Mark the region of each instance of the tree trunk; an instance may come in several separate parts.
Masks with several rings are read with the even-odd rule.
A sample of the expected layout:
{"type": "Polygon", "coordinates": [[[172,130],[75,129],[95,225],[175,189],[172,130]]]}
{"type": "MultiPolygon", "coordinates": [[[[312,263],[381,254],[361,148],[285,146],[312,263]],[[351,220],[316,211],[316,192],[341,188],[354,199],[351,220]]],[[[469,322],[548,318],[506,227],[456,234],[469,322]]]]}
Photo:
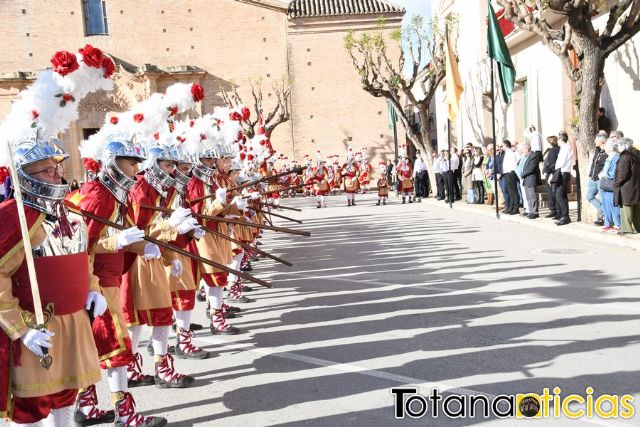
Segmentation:
{"type": "Polygon", "coordinates": [[[576,92],[580,99],[578,118],[577,147],[577,158],[580,178],[582,205],[582,221],[589,222],[596,221],[598,214],[595,209],[587,200],[587,191],[589,178],[590,158],[595,148],[594,139],[598,131],[597,126],[597,113],[600,103],[601,90],[604,76],[605,57],[597,46],[589,46],[584,53],[584,58],[581,64],[582,78],[580,89],[576,92]]]}

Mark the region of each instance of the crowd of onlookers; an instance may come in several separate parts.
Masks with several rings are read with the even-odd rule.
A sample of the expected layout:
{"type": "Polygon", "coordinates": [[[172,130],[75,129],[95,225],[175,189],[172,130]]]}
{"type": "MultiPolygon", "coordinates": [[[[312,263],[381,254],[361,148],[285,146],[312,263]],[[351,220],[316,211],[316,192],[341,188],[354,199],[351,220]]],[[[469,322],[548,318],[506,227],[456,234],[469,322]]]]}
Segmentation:
{"type": "MultiPolygon", "coordinates": [[[[558,226],[569,224],[571,220],[569,208],[569,194],[577,189],[576,177],[574,173],[576,156],[566,131],[560,131],[558,135],[548,136],[545,144],[541,134],[532,125],[524,135],[526,141],[512,144],[508,139],[497,143],[495,159],[493,144],[481,148],[467,143],[460,151],[455,148],[434,153],[434,163],[437,199],[447,202],[463,200],[470,204],[495,205],[497,198],[502,214],[521,215],[531,219],[540,218],[540,201],[545,200],[549,211],[544,218],[553,218],[558,226]]],[[[631,234],[640,232],[640,153],[631,139],[625,137],[622,131],[600,131],[595,138],[595,148],[590,163],[588,185],[586,189],[586,198],[598,212],[598,218],[595,224],[602,227],[603,231],[621,234],[631,234]]]]}

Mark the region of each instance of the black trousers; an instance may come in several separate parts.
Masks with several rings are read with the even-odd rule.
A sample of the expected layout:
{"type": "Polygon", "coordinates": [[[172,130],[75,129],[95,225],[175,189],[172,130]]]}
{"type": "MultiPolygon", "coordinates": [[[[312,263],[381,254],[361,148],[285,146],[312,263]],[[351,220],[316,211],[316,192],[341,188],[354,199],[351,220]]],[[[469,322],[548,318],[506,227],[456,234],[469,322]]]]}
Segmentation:
{"type": "Polygon", "coordinates": [[[512,171],[504,175],[506,183],[507,191],[509,195],[509,202],[507,206],[507,212],[513,211],[517,211],[519,208],[519,195],[517,187],[518,181],[515,171],[512,171]]]}
{"type": "Polygon", "coordinates": [[[558,215],[562,218],[569,218],[569,209],[568,196],[569,188],[571,181],[571,174],[568,172],[563,172],[561,175],[561,181],[557,185],[555,193],[556,199],[556,207],[558,215]]]}
{"type": "Polygon", "coordinates": [[[446,202],[453,202],[455,199],[455,174],[451,171],[447,171],[442,174],[446,196],[446,202]]]}
{"type": "Polygon", "coordinates": [[[428,197],[428,185],[429,181],[427,171],[423,171],[416,174],[415,181],[415,193],[416,197],[428,197]]]}
{"type": "Polygon", "coordinates": [[[547,204],[549,209],[551,213],[559,213],[558,208],[557,210],[556,195],[557,184],[547,183],[547,204]]]}
{"type": "Polygon", "coordinates": [[[442,174],[440,173],[436,173],[435,175],[436,183],[437,199],[441,200],[445,198],[445,187],[444,178],[442,174]]]}

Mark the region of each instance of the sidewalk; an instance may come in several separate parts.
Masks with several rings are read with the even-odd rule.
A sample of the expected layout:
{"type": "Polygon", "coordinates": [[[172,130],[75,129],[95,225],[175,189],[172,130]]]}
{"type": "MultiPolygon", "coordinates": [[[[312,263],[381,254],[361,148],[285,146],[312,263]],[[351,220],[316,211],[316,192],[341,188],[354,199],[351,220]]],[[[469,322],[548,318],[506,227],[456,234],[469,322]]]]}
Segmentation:
{"type": "MultiPolygon", "coordinates": [[[[547,214],[543,210],[540,218],[533,220],[517,215],[500,214],[500,221],[507,221],[517,223],[536,228],[555,232],[576,238],[584,238],[597,242],[606,244],[640,251],[640,234],[623,236],[602,232],[600,227],[594,226],[590,224],[575,221],[575,213],[577,209],[577,203],[572,203],[570,207],[572,220],[573,222],[567,225],[559,227],[555,225],[554,221],[550,219],[542,218],[542,213],[547,214]]],[[[472,212],[476,214],[488,216],[495,218],[495,206],[479,205],[468,204],[463,201],[458,201],[453,204],[453,210],[472,212]]],[[[427,199],[422,199],[422,202],[442,209],[450,209],[449,204],[431,197],[427,199]]]]}

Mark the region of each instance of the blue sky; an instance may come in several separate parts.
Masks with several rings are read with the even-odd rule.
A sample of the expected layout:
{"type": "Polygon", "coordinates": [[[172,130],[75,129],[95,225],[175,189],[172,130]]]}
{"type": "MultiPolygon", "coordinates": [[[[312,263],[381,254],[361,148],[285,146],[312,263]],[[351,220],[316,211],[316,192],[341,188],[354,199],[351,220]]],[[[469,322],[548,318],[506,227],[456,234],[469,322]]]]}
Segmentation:
{"type": "Polygon", "coordinates": [[[389,0],[393,3],[402,6],[406,9],[406,13],[404,21],[410,20],[413,15],[418,14],[422,15],[425,19],[425,21],[428,21],[430,14],[430,0],[389,0]]]}

